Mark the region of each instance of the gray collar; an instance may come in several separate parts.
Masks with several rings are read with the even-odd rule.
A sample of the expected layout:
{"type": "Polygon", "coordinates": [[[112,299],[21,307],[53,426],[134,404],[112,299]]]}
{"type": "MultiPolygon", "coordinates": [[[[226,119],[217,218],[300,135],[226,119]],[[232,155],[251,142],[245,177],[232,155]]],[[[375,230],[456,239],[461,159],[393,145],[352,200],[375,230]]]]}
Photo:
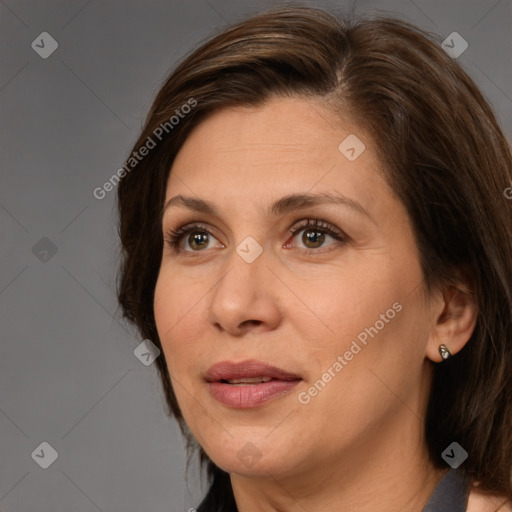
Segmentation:
{"type": "Polygon", "coordinates": [[[469,483],[466,477],[465,472],[461,469],[450,469],[440,481],[434,490],[422,512],[466,512],[467,504],[469,493],[469,483]]]}

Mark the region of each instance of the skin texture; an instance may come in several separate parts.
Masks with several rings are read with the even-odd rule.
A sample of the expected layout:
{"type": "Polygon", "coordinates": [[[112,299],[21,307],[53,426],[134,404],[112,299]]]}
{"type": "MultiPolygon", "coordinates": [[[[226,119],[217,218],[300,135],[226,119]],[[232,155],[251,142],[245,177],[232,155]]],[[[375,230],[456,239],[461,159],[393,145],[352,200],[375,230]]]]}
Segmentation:
{"type": "Polygon", "coordinates": [[[173,164],[167,186],[166,201],[179,194],[203,199],[216,205],[219,215],[194,211],[181,205],[170,206],[163,215],[163,234],[197,220],[209,230],[206,248],[199,250],[189,235],[182,236],[179,254],[165,243],[154,301],[156,323],[178,402],[191,432],[213,461],[230,474],[239,512],[351,510],[381,512],[421,510],[444,472],[431,468],[424,440],[423,420],[432,374],[432,362],[442,361],[437,348],[443,342],[454,355],[469,341],[478,313],[468,296],[450,287],[427,296],[409,216],[384,179],[371,138],[353,122],[336,117],[319,101],[291,98],[274,98],[262,107],[223,109],[204,120],[189,136],[173,164]],[[212,399],[203,376],[213,363],[229,360],[237,362],[253,358],[299,375],[303,380],[290,392],[253,409],[233,409],[212,399]],[[297,393],[306,392],[346,353],[362,331],[374,325],[397,302],[403,307],[362,348],[307,404],[300,403],[297,393]],[[268,213],[269,204],[292,193],[339,193],[358,203],[370,216],[342,204],[318,205],[273,216],[268,213]],[[344,243],[328,235],[312,245],[304,235],[319,230],[305,226],[293,236],[289,230],[314,217],[346,233],[344,243]],[[254,262],[248,264],[235,250],[248,235],[254,238],[264,250],[254,262]],[[366,149],[352,162],[337,147],[351,133],[364,142],[366,149]],[[251,466],[236,455],[248,442],[258,456],[251,466]]]}
{"type": "Polygon", "coordinates": [[[467,510],[467,512],[512,512],[512,502],[500,496],[489,496],[489,494],[483,492],[479,489],[478,484],[475,484],[469,496],[467,510]]]}

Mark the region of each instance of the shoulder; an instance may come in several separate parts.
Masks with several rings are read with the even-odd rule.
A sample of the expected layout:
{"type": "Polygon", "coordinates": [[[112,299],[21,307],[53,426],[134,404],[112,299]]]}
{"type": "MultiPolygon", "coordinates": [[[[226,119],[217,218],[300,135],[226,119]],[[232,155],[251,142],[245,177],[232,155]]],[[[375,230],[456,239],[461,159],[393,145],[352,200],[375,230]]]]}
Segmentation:
{"type": "Polygon", "coordinates": [[[481,491],[477,486],[473,486],[470,492],[466,512],[512,512],[512,502],[503,497],[490,495],[481,491]]]}

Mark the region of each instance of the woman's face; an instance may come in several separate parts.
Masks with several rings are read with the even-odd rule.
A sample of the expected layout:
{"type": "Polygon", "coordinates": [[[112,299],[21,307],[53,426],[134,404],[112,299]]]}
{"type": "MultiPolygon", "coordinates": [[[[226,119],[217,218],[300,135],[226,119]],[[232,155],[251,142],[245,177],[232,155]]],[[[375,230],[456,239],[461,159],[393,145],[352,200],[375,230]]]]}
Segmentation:
{"type": "Polygon", "coordinates": [[[185,235],[178,234],[175,249],[165,243],[154,301],[156,324],[178,402],[189,429],[213,461],[226,471],[242,475],[288,475],[307,470],[331,471],[331,463],[361,464],[376,453],[386,453],[395,442],[402,450],[418,446],[423,411],[431,377],[425,354],[435,315],[425,296],[419,257],[407,213],[381,175],[374,144],[367,134],[355,125],[341,120],[319,103],[310,100],[278,98],[259,108],[224,109],[208,117],[191,133],[174,162],[167,185],[163,229],[164,237],[170,241],[170,232],[186,227],[185,235]],[[252,377],[250,382],[221,382],[252,377]]]}

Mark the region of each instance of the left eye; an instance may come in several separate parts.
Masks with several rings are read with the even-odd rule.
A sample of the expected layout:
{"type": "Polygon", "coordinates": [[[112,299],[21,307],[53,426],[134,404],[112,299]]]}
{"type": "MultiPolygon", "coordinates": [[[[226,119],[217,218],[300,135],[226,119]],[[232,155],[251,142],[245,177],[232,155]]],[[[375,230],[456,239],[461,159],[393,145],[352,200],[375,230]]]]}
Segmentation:
{"type": "Polygon", "coordinates": [[[315,229],[308,228],[303,230],[303,235],[299,238],[306,248],[317,248],[323,245],[327,238],[331,237],[330,235],[323,232],[319,230],[315,229]]]}
{"type": "Polygon", "coordinates": [[[294,239],[298,238],[302,244],[302,248],[310,249],[314,249],[333,244],[333,242],[326,244],[330,239],[334,241],[344,241],[344,238],[339,234],[327,228],[322,228],[313,226],[315,227],[298,228],[293,231],[294,239]],[[301,232],[302,236],[298,236],[301,232]]]}

